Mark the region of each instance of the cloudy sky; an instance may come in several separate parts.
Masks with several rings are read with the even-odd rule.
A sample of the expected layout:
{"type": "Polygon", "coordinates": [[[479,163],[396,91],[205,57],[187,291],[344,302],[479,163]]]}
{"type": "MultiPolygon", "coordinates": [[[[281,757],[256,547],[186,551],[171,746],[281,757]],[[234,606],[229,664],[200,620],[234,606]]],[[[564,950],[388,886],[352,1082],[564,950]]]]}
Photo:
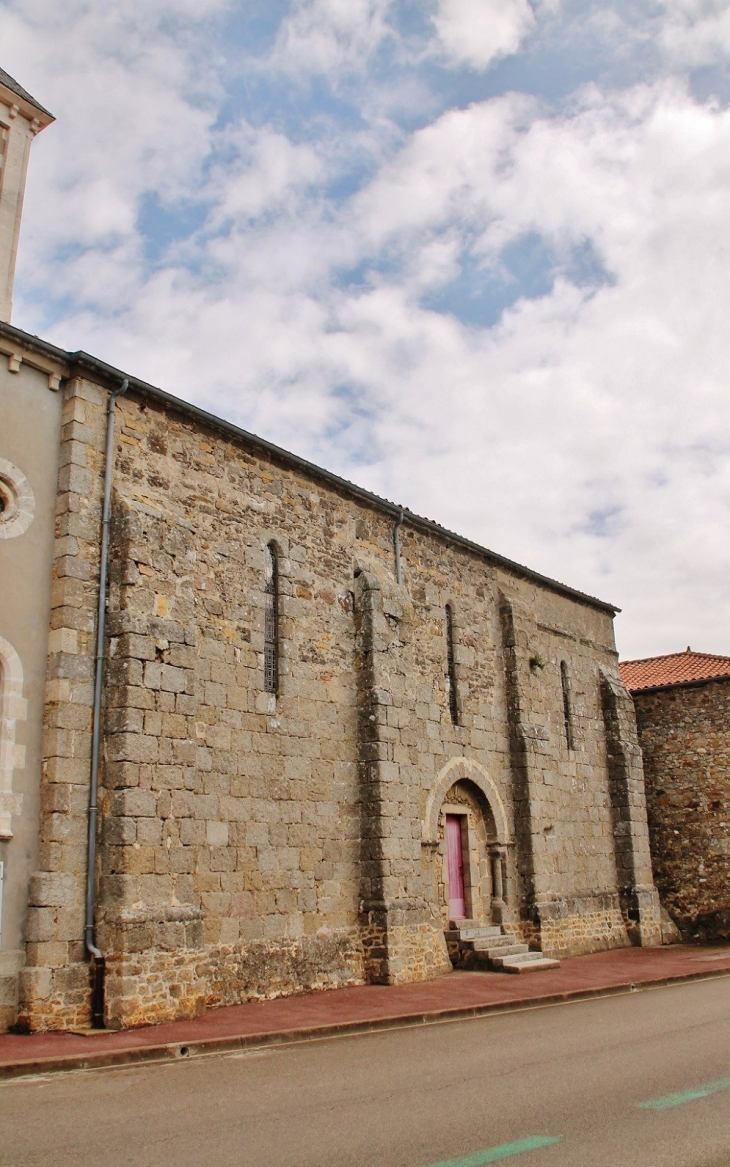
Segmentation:
{"type": "Polygon", "coordinates": [[[623,607],[616,631],[623,657],[693,648],[730,653],[730,0],[122,0],[0,0],[0,63],[59,119],[34,143],[17,280],[13,323],[69,349],[85,349],[526,564],[623,607]]]}

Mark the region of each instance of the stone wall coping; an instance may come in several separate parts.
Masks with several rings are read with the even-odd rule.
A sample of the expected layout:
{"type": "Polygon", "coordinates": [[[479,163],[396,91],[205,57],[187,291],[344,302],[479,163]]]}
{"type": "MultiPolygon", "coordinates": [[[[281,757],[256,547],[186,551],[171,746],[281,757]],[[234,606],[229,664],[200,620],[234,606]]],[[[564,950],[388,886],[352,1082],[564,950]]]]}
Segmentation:
{"type": "Polygon", "coordinates": [[[31,352],[49,357],[68,366],[68,376],[85,376],[108,388],[115,387],[126,377],[132,395],[142,396],[259,451],[265,456],[286,467],[294,469],[338,492],[396,518],[403,512],[404,521],[414,528],[457,546],[512,574],[538,584],[563,596],[614,615],[622,610],[614,605],[591,596],[504,557],[434,522],[379,496],[276,445],[167,392],[131,376],[82,351],[67,352],[0,321],[0,337],[14,340],[31,352]]]}

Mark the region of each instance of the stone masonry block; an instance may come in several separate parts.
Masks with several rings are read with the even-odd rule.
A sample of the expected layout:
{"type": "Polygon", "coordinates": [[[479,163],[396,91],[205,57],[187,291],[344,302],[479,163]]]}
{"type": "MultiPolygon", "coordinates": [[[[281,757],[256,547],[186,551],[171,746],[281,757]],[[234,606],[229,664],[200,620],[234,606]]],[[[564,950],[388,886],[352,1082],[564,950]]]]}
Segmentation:
{"type": "Polygon", "coordinates": [[[107,744],[107,755],[111,761],[126,761],[140,763],[151,763],[157,761],[159,750],[159,739],[155,737],[133,733],[121,733],[110,735],[107,744]]]}
{"type": "Polygon", "coordinates": [[[109,845],[125,845],[134,843],[137,838],[137,819],[125,817],[110,817],[106,823],[105,840],[109,845]]]}
{"type": "Polygon", "coordinates": [[[187,684],[187,675],[185,670],[174,666],[166,664],[162,666],[160,684],[161,689],[172,693],[185,692],[187,684]]]}
{"type": "Polygon", "coordinates": [[[69,463],[61,468],[58,481],[59,491],[73,493],[88,497],[92,496],[94,481],[92,472],[88,469],[69,463]]]}
{"type": "Polygon", "coordinates": [[[117,790],[113,795],[111,801],[111,814],[121,817],[156,817],[156,796],[153,792],[140,789],[117,790]]]}
{"type": "Polygon", "coordinates": [[[72,908],[79,901],[80,891],[78,880],[74,874],[65,872],[37,872],[30,878],[29,893],[29,905],[37,907],[57,907],[72,908]]]}
{"type": "Polygon", "coordinates": [[[217,821],[207,821],[206,826],[206,840],[209,846],[216,847],[226,847],[228,844],[228,823],[217,821]]]}

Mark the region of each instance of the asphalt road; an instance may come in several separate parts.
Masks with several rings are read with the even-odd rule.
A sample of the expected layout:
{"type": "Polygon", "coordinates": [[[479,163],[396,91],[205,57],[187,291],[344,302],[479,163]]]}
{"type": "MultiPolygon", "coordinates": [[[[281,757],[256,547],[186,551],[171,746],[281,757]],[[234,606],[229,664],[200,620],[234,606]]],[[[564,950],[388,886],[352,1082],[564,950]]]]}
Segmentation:
{"type": "Polygon", "coordinates": [[[520,1167],[730,1167],[730,977],[487,1018],[321,1041],[247,1054],[219,1055],[167,1064],[68,1073],[0,1083],[0,1164],[12,1167],[90,1164],[100,1167],[215,1164],[230,1167],[470,1167],[503,1160],[520,1167]]]}

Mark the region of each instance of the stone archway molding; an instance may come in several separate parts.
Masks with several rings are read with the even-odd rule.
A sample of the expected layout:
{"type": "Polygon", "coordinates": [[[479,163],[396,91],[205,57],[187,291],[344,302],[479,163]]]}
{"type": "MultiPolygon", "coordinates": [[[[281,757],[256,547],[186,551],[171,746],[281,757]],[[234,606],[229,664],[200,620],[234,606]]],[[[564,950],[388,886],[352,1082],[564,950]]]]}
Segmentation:
{"type": "Polygon", "coordinates": [[[12,839],[12,815],[21,813],[22,795],[13,793],[12,782],[14,769],[23,769],[25,763],[25,747],[15,744],[16,722],[25,720],[27,716],[27,702],[23,697],[23,668],[18,654],[9,642],[0,636],[0,840],[12,839]]]}
{"type": "Polygon", "coordinates": [[[459,757],[451,759],[440,772],[427,801],[423,829],[423,842],[428,843],[438,842],[438,822],[440,810],[448,790],[459,780],[468,780],[478,787],[487,799],[494,817],[497,834],[497,842],[504,845],[510,842],[506,813],[502,799],[494,782],[484,767],[478,763],[465,757],[459,757]]]}

